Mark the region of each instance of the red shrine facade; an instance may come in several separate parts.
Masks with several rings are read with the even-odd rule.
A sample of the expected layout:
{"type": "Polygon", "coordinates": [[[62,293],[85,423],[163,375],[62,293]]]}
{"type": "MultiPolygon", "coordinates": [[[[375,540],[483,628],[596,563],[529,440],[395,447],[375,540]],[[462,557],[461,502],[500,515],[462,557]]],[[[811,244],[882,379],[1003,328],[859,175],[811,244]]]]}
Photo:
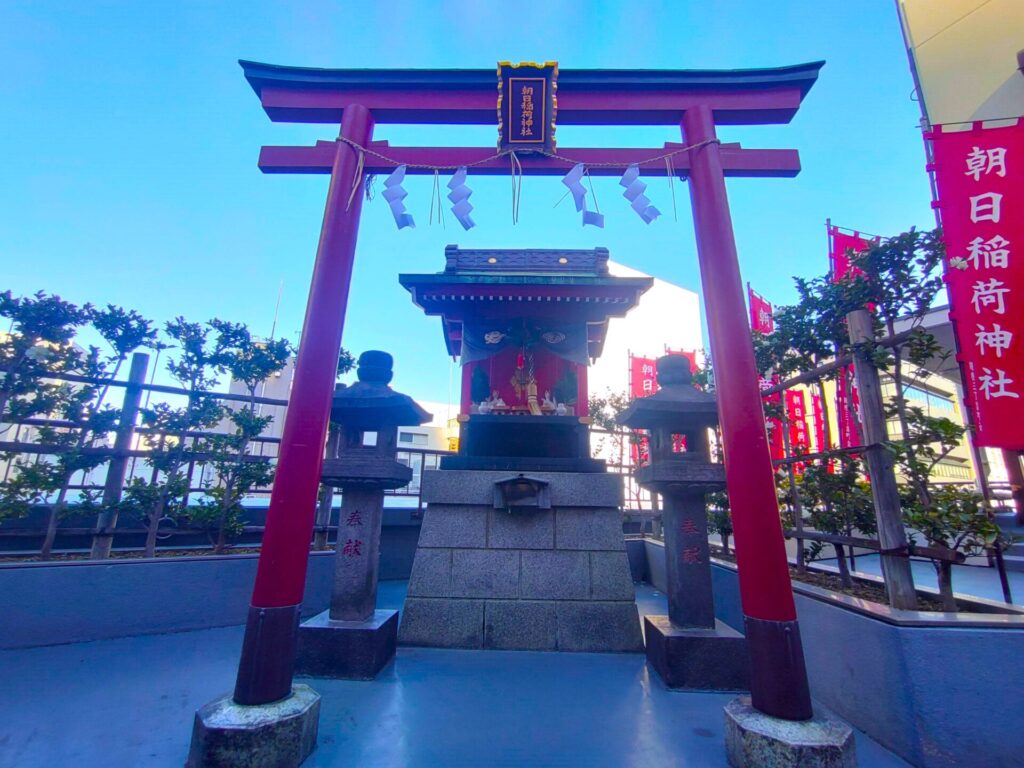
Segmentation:
{"type": "Polygon", "coordinates": [[[446,269],[438,274],[400,274],[399,281],[410,292],[414,303],[429,315],[441,317],[447,352],[462,363],[460,453],[476,456],[476,466],[485,455],[495,459],[487,465],[494,468],[556,468],[547,460],[574,459],[576,464],[589,463],[589,450],[584,450],[588,410],[587,369],[590,362],[600,356],[610,319],[624,316],[653,284],[652,278],[610,276],[607,249],[577,250],[524,249],[510,250],[465,250],[453,245],[446,248],[446,269]]]}

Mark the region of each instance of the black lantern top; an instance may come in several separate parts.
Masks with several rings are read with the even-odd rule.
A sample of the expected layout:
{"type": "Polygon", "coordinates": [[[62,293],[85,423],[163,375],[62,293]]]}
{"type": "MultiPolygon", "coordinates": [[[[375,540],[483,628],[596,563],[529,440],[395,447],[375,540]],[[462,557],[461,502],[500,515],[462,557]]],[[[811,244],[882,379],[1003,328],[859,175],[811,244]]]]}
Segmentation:
{"type": "Polygon", "coordinates": [[[685,433],[693,429],[714,427],[718,422],[716,398],[710,394],[694,388],[688,359],[679,355],[667,355],[656,360],[657,379],[660,389],[652,395],[634,400],[616,419],[619,424],[631,428],[685,433]]]}
{"type": "Polygon", "coordinates": [[[388,427],[420,425],[431,420],[432,416],[407,395],[396,392],[389,386],[392,376],[393,357],[384,351],[368,351],[361,354],[358,361],[357,382],[349,386],[341,384],[336,387],[332,403],[331,420],[342,425],[348,431],[375,431],[388,427]]]}
{"type": "Polygon", "coordinates": [[[621,425],[649,430],[650,463],[636,469],[635,478],[642,487],[662,493],[692,493],[701,494],[725,487],[724,465],[711,462],[707,433],[718,422],[715,396],[694,388],[688,359],[670,354],[656,360],[657,379],[661,388],[653,395],[635,400],[617,419],[621,425]]]}

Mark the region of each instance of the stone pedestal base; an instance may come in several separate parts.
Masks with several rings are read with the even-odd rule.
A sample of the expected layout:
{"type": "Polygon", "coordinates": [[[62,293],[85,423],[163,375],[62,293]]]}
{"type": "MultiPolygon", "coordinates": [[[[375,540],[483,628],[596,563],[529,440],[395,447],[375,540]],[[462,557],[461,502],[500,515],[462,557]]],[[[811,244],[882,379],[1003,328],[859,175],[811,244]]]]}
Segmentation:
{"type": "Polygon", "coordinates": [[[850,727],[826,710],[816,706],[813,719],[805,721],[791,721],[771,717],[752,708],[749,696],[740,696],[725,707],[726,749],[729,762],[733,768],[857,768],[854,736],[850,727]]]}
{"type": "Polygon", "coordinates": [[[589,652],[641,652],[643,645],[635,603],[581,601],[444,599],[409,597],[404,604],[401,631],[401,644],[439,647],[477,649],[589,652]]]}
{"type": "Polygon", "coordinates": [[[424,471],[421,497],[427,502],[398,637],[403,645],[488,649],[601,652],[643,652],[643,640],[622,530],[621,477],[605,473],[531,472],[530,476],[547,483],[551,508],[517,508],[512,511],[495,508],[495,484],[510,478],[507,472],[464,470],[424,471]]]}
{"type": "Polygon", "coordinates": [[[320,696],[307,685],[294,685],[292,695],[280,701],[265,705],[246,706],[235,704],[230,693],[206,705],[196,713],[190,750],[185,768],[234,768],[240,766],[251,768],[292,768],[301,764],[316,747],[320,701],[320,696]]]}
{"type": "Polygon", "coordinates": [[[398,612],[394,610],[376,610],[371,618],[366,622],[334,621],[329,618],[329,611],[324,611],[299,626],[295,674],[306,676],[366,680],[373,679],[395,657],[398,627],[398,612]]]}
{"type": "Polygon", "coordinates": [[[735,630],[718,620],[714,629],[680,628],[673,625],[667,616],[646,616],[644,624],[647,659],[668,687],[697,690],[740,691],[750,690],[750,662],[746,639],[735,630]]]}

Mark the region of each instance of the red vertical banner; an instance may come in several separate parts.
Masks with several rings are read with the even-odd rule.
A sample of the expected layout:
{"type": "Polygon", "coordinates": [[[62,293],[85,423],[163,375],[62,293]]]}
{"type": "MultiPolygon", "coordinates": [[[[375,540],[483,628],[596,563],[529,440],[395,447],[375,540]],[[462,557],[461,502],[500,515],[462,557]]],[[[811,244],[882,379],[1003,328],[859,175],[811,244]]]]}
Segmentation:
{"type": "MultiPolygon", "coordinates": [[[[838,444],[841,449],[860,445],[860,439],[858,422],[859,402],[853,365],[842,368],[836,384],[836,411],[839,435],[838,444]],[[847,382],[849,382],[850,397],[853,403],[848,403],[847,382]]],[[[851,252],[856,253],[867,249],[871,244],[871,240],[862,236],[859,232],[846,233],[834,226],[829,226],[828,232],[830,241],[830,262],[831,280],[836,281],[848,276],[863,275],[863,271],[851,264],[851,252]]],[[[873,305],[869,304],[867,309],[874,309],[873,305]]]]}
{"type": "Polygon", "coordinates": [[[932,140],[938,202],[947,254],[945,275],[967,407],[971,410],[976,445],[1016,450],[1024,449],[1024,327],[1024,255],[1014,252],[1024,242],[1024,125],[1020,119],[1013,125],[987,129],[977,122],[970,130],[950,132],[939,126],[926,137],[932,140]]]}
{"type": "MultiPolygon", "coordinates": [[[[810,452],[809,444],[810,444],[806,409],[805,394],[803,390],[791,389],[786,391],[786,412],[789,425],[789,432],[791,451],[793,455],[810,452]]],[[[794,464],[794,469],[798,474],[803,472],[803,463],[794,464]]]]}
{"type": "MultiPolygon", "coordinates": [[[[772,313],[772,305],[747,285],[751,329],[766,335],[774,333],[774,321],[772,313]]],[[[773,460],[785,459],[785,443],[783,433],[783,424],[781,419],[765,416],[765,424],[769,440],[770,453],[773,460]]],[[[779,377],[774,375],[769,378],[759,377],[759,386],[762,391],[779,383],[779,377]]],[[[764,403],[776,405],[782,403],[782,395],[779,393],[763,396],[764,403]]]]}
{"type": "Polygon", "coordinates": [[[842,367],[836,386],[836,397],[837,419],[839,427],[839,447],[847,448],[861,445],[858,424],[859,415],[859,396],[857,391],[853,365],[842,367]],[[852,403],[848,403],[847,392],[847,383],[848,381],[852,403]]]}
{"type": "Polygon", "coordinates": [[[630,355],[630,398],[636,398],[645,397],[653,394],[657,390],[656,369],[656,359],[630,355]]]}
{"type": "Polygon", "coordinates": [[[815,451],[820,452],[828,450],[830,446],[825,446],[825,433],[824,416],[821,398],[819,394],[813,393],[811,397],[812,405],[812,413],[815,443],[815,451]]]}
{"type": "Polygon", "coordinates": [[[630,443],[630,454],[632,464],[636,466],[644,466],[650,463],[649,444],[649,437],[640,430],[632,430],[633,438],[630,443]]]}
{"type": "MultiPolygon", "coordinates": [[[[658,388],[656,376],[656,362],[654,358],[641,357],[630,355],[630,398],[635,399],[649,396],[655,393],[658,388]]],[[[647,436],[639,430],[634,430],[634,438],[630,442],[630,450],[631,460],[634,465],[642,465],[649,462],[649,448],[647,436]]]]}
{"type": "MultiPolygon", "coordinates": [[[[782,431],[783,427],[781,419],[765,417],[765,424],[769,439],[771,458],[776,460],[785,458],[784,440],[782,431]]],[[[759,386],[762,391],[778,384],[780,379],[776,376],[769,378],[760,377],[759,386]]],[[[765,403],[776,404],[781,403],[781,394],[777,392],[763,397],[765,403]]]]}
{"type": "Polygon", "coordinates": [[[751,329],[765,335],[769,335],[774,332],[774,327],[773,310],[772,305],[761,296],[753,291],[748,284],[748,297],[751,329]]]}
{"type": "Polygon", "coordinates": [[[828,232],[830,239],[830,270],[833,281],[837,281],[848,275],[863,274],[862,270],[852,266],[849,254],[850,249],[856,253],[869,247],[870,243],[869,239],[862,237],[859,232],[847,233],[840,231],[838,227],[830,226],[828,232]]]}

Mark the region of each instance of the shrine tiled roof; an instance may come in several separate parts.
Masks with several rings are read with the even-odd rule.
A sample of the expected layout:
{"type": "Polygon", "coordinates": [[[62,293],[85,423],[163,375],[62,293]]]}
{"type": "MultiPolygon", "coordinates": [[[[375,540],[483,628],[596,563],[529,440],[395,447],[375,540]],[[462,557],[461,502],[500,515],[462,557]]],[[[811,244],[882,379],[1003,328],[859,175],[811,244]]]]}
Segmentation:
{"type": "Polygon", "coordinates": [[[410,292],[413,302],[427,314],[441,317],[446,345],[451,356],[459,356],[464,321],[485,317],[545,317],[587,324],[592,357],[599,356],[610,317],[623,317],[653,284],[652,277],[622,277],[611,275],[608,268],[609,252],[606,248],[582,249],[461,249],[454,244],[445,248],[446,263],[443,272],[420,274],[399,274],[399,283],[410,292]]]}
{"type": "Polygon", "coordinates": [[[423,299],[429,302],[490,301],[528,301],[621,304],[632,306],[638,297],[653,284],[650,277],[618,277],[610,274],[608,269],[609,251],[605,248],[583,249],[462,249],[452,244],[445,249],[446,262],[444,271],[437,273],[399,275],[399,283],[412,293],[415,302],[423,307],[423,299]]]}
{"type": "Polygon", "coordinates": [[[609,253],[606,248],[582,249],[544,249],[536,248],[514,249],[461,249],[455,245],[448,245],[445,250],[446,264],[444,274],[541,274],[607,276],[609,253]]]}

